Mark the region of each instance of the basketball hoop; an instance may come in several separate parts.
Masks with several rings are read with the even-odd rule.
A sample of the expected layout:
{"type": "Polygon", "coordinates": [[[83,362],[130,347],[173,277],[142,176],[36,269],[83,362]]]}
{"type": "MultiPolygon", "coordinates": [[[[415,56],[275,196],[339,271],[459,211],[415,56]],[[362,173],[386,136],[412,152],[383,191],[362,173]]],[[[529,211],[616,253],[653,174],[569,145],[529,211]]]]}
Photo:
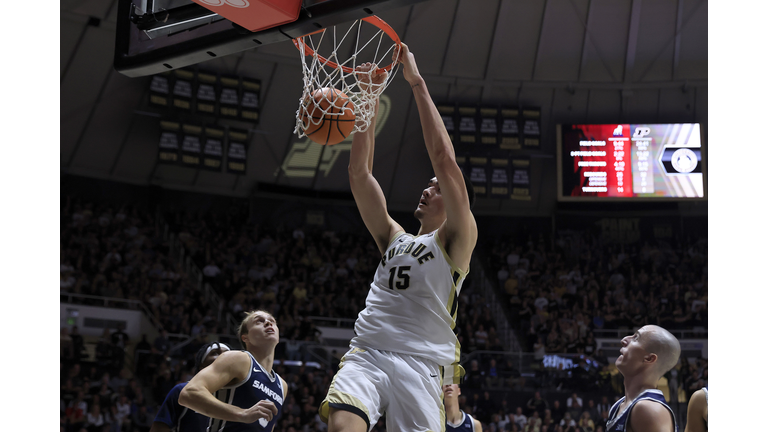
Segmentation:
{"type": "Polygon", "coordinates": [[[296,115],[296,127],[294,131],[300,137],[306,136],[305,132],[310,126],[319,124],[325,116],[335,116],[323,110],[323,116],[317,116],[317,105],[309,106],[313,93],[317,90],[329,87],[337,89],[344,93],[352,103],[357,120],[353,131],[363,132],[368,129],[375,113],[376,100],[388,85],[400,66],[391,60],[399,56],[400,39],[393,29],[381,19],[375,16],[369,16],[353,22],[342,36],[335,26],[317,31],[292,40],[301,54],[304,87],[296,115]],[[382,83],[371,83],[371,76],[376,68],[366,72],[355,71],[356,67],[364,63],[383,64],[388,65],[377,69],[387,71],[387,75],[382,83]],[[353,53],[345,59],[340,58],[340,53],[353,53]],[[307,115],[308,110],[314,111],[315,115],[307,115]],[[302,122],[302,118],[311,120],[302,122]],[[362,78],[364,85],[360,86],[362,78]]]}

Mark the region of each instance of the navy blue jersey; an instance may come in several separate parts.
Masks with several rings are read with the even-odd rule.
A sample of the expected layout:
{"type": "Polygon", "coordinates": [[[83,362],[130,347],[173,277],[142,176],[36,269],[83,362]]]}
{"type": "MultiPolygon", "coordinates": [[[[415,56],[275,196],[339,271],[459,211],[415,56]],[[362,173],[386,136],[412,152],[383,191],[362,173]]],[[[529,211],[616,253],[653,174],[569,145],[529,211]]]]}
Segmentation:
{"type": "Polygon", "coordinates": [[[462,410],[462,421],[456,426],[455,426],[446,420],[446,432],[474,432],[475,428],[474,422],[473,418],[462,410]]]}
{"type": "Polygon", "coordinates": [[[187,383],[179,383],[170,390],[153,421],[163,423],[169,426],[171,432],[205,432],[208,424],[208,417],[205,416],[179,404],[179,395],[181,391],[187,383]]]}
{"type": "Polygon", "coordinates": [[[268,422],[264,418],[252,423],[227,422],[223,420],[211,418],[208,427],[207,432],[232,432],[271,431],[281,415],[284,395],[282,382],[279,376],[274,372],[265,370],[255,359],[252,354],[248,353],[251,359],[251,370],[249,376],[239,384],[222,388],[213,395],[222,402],[243,408],[248,408],[265,399],[272,401],[278,409],[278,413],[268,422]]]}
{"type": "Polygon", "coordinates": [[[677,426],[673,411],[667,404],[662,392],[657,389],[651,389],[642,393],[625,409],[619,413],[619,407],[626,397],[623,397],[612,406],[609,412],[609,419],[607,423],[606,432],[621,432],[625,431],[629,422],[631,411],[635,404],[642,400],[650,400],[662,404],[668,411],[672,417],[675,432],[677,432],[677,426]]]}

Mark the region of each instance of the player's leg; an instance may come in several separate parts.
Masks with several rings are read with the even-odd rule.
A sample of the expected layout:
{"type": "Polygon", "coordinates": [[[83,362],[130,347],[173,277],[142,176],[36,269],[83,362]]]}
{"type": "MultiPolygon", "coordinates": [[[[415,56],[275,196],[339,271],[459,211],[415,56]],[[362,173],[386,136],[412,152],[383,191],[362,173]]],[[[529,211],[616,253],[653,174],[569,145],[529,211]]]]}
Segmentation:
{"type": "Polygon", "coordinates": [[[327,420],[329,432],[366,432],[378,421],[385,409],[387,403],[385,387],[389,384],[389,378],[382,368],[388,360],[377,351],[352,348],[342,359],[339,370],[333,379],[326,397],[321,403],[319,413],[322,420],[327,420]]]}
{"type": "Polygon", "coordinates": [[[440,432],[445,432],[445,412],[442,389],[442,378],[440,368],[436,363],[422,358],[405,355],[392,354],[398,358],[394,368],[391,374],[392,380],[390,400],[387,410],[386,425],[388,432],[400,431],[405,432],[423,432],[427,431],[440,432]]]}
{"type": "Polygon", "coordinates": [[[330,407],[330,411],[328,419],[328,428],[329,432],[368,432],[368,426],[365,420],[358,414],[341,409],[330,407]]]}

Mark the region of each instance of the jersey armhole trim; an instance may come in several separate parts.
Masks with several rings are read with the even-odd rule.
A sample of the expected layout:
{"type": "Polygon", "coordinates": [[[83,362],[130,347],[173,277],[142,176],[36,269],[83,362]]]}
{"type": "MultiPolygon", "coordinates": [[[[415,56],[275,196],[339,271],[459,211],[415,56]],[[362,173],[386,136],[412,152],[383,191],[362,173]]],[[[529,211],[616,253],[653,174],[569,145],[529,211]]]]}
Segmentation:
{"type": "Polygon", "coordinates": [[[453,261],[450,257],[445,249],[439,236],[439,230],[436,230],[434,236],[437,244],[443,255],[450,266],[452,270],[458,272],[462,279],[466,277],[469,272],[469,267],[466,272],[460,269],[453,261]]]}
{"type": "Polygon", "coordinates": [[[394,242],[396,240],[401,236],[408,233],[405,232],[407,231],[402,230],[398,230],[389,241],[387,245],[386,249],[390,249],[389,248],[394,242]]]}

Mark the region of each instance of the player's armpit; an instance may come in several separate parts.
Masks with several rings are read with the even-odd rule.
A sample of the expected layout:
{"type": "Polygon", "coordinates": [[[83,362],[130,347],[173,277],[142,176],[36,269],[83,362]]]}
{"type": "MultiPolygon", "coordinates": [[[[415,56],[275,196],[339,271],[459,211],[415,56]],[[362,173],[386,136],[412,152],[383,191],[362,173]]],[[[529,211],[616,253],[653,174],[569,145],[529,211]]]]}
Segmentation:
{"type": "Polygon", "coordinates": [[[674,432],[674,427],[671,413],[660,403],[647,400],[643,400],[636,403],[631,412],[629,432],[674,432]]]}

